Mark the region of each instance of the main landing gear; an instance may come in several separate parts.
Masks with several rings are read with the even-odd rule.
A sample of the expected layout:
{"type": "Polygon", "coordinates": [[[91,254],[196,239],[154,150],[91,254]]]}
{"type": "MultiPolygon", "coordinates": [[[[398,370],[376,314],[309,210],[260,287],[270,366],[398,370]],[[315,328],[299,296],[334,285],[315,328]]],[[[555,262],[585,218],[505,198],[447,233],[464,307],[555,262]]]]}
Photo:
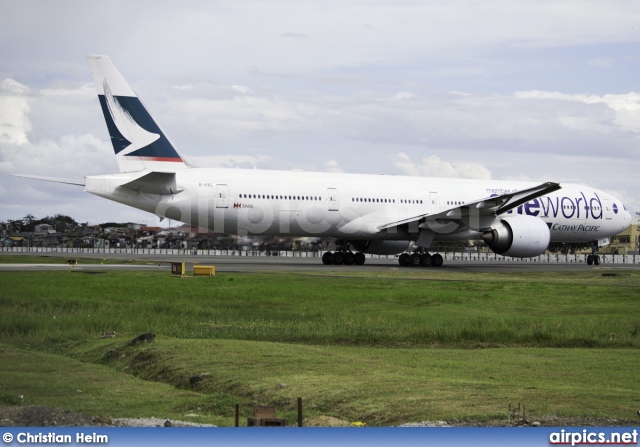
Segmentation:
{"type": "Polygon", "coordinates": [[[360,252],[353,253],[350,249],[350,242],[346,240],[336,240],[337,251],[333,252],[327,252],[323,254],[322,259],[323,265],[363,265],[365,262],[365,255],[360,252]]]}
{"type": "Polygon", "coordinates": [[[350,251],[338,251],[334,252],[325,252],[322,257],[322,261],[324,265],[363,265],[365,262],[365,258],[364,254],[360,252],[354,253],[350,251]]]}
{"type": "Polygon", "coordinates": [[[597,242],[593,242],[592,245],[592,254],[588,255],[586,259],[587,265],[599,265],[600,263],[600,255],[596,254],[598,247],[597,242]]]}
{"type": "Polygon", "coordinates": [[[399,256],[399,262],[400,266],[405,267],[441,267],[443,264],[443,257],[439,254],[435,254],[431,255],[426,252],[415,252],[413,253],[404,253],[399,256]]]}

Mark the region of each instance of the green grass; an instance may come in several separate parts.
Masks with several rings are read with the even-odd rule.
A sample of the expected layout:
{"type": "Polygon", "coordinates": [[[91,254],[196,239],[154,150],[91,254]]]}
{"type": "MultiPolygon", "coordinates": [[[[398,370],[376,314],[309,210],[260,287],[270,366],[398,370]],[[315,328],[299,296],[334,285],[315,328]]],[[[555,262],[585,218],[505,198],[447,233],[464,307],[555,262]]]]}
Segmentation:
{"type": "Polygon", "coordinates": [[[44,405],[69,409],[87,414],[114,418],[130,416],[172,418],[203,423],[221,424],[227,422],[226,418],[222,418],[209,412],[196,418],[185,416],[189,414],[195,414],[211,405],[212,398],[232,405],[231,396],[226,396],[220,393],[209,395],[193,391],[177,389],[167,384],[143,380],[126,373],[118,373],[109,368],[56,355],[18,349],[0,343],[0,404],[9,405],[44,405]]]}
{"type": "Polygon", "coordinates": [[[154,416],[185,419],[184,414],[201,413],[200,421],[231,426],[234,403],[240,403],[246,416],[254,405],[277,404],[279,413],[295,421],[295,398],[305,399],[305,416],[328,415],[378,425],[433,419],[506,420],[507,406],[521,401],[532,415],[582,416],[632,418],[640,405],[636,370],[640,360],[640,275],[634,271],[604,277],[599,269],[576,272],[471,274],[446,271],[389,269],[378,273],[281,273],[221,274],[213,278],[173,278],[166,272],[110,272],[91,275],[69,271],[0,273],[0,367],[0,403],[15,404],[16,394],[25,394],[25,402],[53,405],[103,416],[154,416]],[[144,331],[159,335],[155,343],[129,347],[126,342],[144,331]],[[189,376],[206,372],[204,380],[191,386],[189,376]],[[117,331],[117,339],[99,339],[102,331],[117,331]],[[91,393],[69,392],[83,387],[91,393]]]}
{"type": "Polygon", "coordinates": [[[164,272],[111,272],[97,275],[63,272],[38,272],[0,273],[1,294],[0,336],[18,347],[35,345],[54,348],[65,342],[81,339],[109,330],[132,332],[152,331],[175,338],[224,339],[343,345],[470,347],[481,345],[558,347],[640,347],[640,279],[638,275],[608,277],[592,272],[533,275],[498,274],[494,275],[425,274],[421,277],[396,273],[395,278],[365,277],[327,277],[297,274],[227,274],[212,278],[175,278],[164,272]]]}
{"type": "Polygon", "coordinates": [[[640,360],[640,351],[633,349],[587,349],[519,348],[460,350],[316,346],[230,340],[193,340],[158,337],[153,344],[126,346],[130,333],[115,339],[83,341],[69,347],[66,356],[38,353],[1,346],[0,381],[7,395],[24,394],[25,404],[60,406],[93,415],[113,417],[166,417],[233,426],[234,404],[240,404],[243,417],[250,416],[254,405],[276,405],[280,416],[296,421],[296,397],[303,397],[305,417],[328,415],[351,421],[363,421],[370,425],[394,425],[412,421],[435,420],[497,421],[506,424],[508,404],[524,403],[531,418],[555,415],[577,419],[584,416],[630,420],[640,404],[637,382],[636,366],[640,360]],[[204,380],[192,385],[188,379],[195,374],[205,374],[204,380]]]}

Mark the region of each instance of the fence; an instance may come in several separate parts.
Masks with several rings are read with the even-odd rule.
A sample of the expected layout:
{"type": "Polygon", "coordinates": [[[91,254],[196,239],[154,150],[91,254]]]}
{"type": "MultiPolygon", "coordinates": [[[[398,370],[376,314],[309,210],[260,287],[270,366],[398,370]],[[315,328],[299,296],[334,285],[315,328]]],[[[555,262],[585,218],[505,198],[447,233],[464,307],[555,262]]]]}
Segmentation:
{"type": "MultiPolygon", "coordinates": [[[[0,252],[27,253],[103,254],[159,255],[190,256],[234,256],[257,257],[276,256],[285,257],[318,258],[322,256],[323,252],[290,251],[221,250],[180,249],[104,248],[74,248],[52,247],[0,247],[0,252]]],[[[440,254],[447,260],[469,261],[504,262],[537,263],[586,263],[586,254],[569,255],[553,254],[544,254],[530,258],[516,258],[506,257],[492,253],[470,253],[449,252],[440,254]]],[[[608,264],[640,264],[640,255],[604,255],[600,254],[601,263],[608,264]]],[[[380,255],[364,254],[369,259],[397,259],[397,255],[380,255]]]]}

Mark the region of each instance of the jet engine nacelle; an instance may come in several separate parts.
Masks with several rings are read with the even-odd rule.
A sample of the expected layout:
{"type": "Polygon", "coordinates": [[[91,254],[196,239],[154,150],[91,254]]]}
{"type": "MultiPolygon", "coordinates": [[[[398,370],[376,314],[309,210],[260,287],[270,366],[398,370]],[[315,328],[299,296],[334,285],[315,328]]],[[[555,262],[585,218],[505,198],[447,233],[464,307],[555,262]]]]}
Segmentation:
{"type": "Polygon", "coordinates": [[[360,241],[353,241],[351,244],[355,250],[365,253],[383,255],[391,255],[401,253],[407,250],[409,243],[408,241],[397,241],[375,240],[362,240],[360,241]]]}
{"type": "Polygon", "coordinates": [[[546,223],[539,218],[528,216],[513,215],[503,217],[499,223],[483,233],[482,238],[485,241],[492,251],[498,254],[514,257],[532,257],[542,254],[548,246],[550,241],[550,231],[546,223]]]}

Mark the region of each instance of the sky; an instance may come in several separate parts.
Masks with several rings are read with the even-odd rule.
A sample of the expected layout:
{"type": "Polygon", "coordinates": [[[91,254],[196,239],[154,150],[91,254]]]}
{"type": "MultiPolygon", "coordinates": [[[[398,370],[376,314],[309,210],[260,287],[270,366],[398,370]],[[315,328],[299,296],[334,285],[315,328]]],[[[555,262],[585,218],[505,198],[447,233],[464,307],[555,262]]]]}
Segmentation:
{"type": "Polygon", "coordinates": [[[178,149],[198,166],[321,171],[486,179],[568,182],[590,185],[619,197],[632,213],[640,211],[638,190],[640,133],[640,2],[633,0],[449,0],[205,1],[98,1],[0,0],[0,222],[32,214],[36,219],[61,213],[92,225],[110,221],[159,225],[157,216],[87,194],[82,188],[3,175],[19,173],[76,179],[119,171],[84,55],[104,54],[110,57],[178,149]]]}

